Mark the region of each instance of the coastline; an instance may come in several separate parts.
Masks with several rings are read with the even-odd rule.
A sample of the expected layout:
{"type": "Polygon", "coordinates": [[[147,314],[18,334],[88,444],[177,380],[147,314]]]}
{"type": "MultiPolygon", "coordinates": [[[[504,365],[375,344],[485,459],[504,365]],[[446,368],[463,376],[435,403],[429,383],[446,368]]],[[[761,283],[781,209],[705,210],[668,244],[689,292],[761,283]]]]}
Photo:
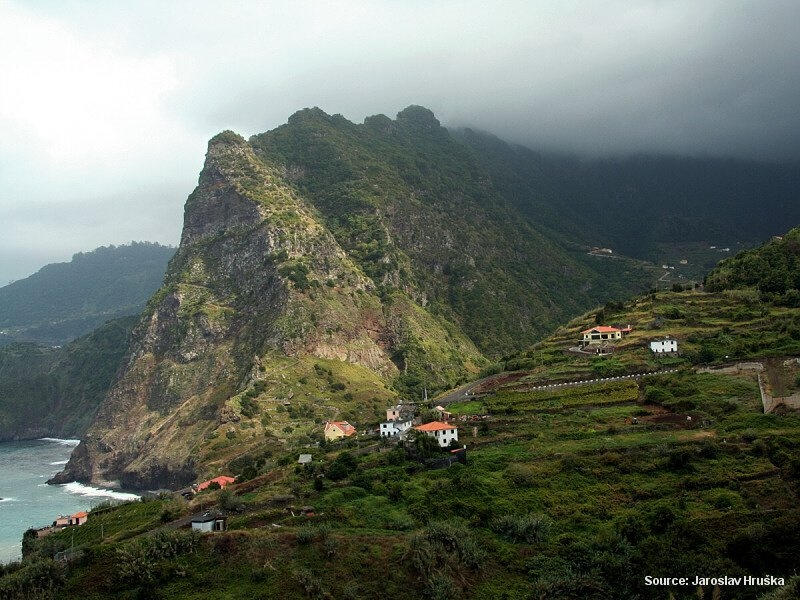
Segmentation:
{"type": "Polygon", "coordinates": [[[74,482],[52,485],[45,483],[58,470],[63,468],[78,440],[52,437],[40,437],[35,439],[14,441],[0,443],[0,468],[4,468],[5,476],[0,485],[0,494],[4,519],[0,521],[0,563],[12,562],[21,559],[21,542],[25,530],[50,525],[59,515],[73,514],[82,511],[89,511],[99,503],[137,500],[141,495],[74,482]]]}

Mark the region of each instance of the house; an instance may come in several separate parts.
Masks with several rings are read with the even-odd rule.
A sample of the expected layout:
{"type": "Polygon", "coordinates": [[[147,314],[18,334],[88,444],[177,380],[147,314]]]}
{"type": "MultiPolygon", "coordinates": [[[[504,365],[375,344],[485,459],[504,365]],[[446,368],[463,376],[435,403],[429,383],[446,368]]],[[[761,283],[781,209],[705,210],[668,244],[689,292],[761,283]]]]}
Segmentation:
{"type": "Polygon", "coordinates": [[[600,344],[607,341],[620,340],[623,335],[623,331],[615,327],[607,326],[599,326],[585,330],[581,332],[583,345],[593,345],[600,344]]]}
{"type": "Polygon", "coordinates": [[[62,528],[70,525],[70,516],[59,515],[53,522],[53,527],[60,527],[62,528]]]}
{"type": "Polygon", "coordinates": [[[331,441],[354,435],[357,433],[355,427],[350,424],[346,421],[329,421],[325,423],[324,434],[325,440],[331,441]]]}
{"type": "Polygon", "coordinates": [[[209,487],[213,483],[218,484],[220,488],[223,488],[230,484],[235,483],[235,478],[228,476],[219,476],[219,477],[209,480],[203,482],[197,485],[197,491],[201,491],[209,487]]]}
{"type": "Polygon", "coordinates": [[[658,340],[654,340],[650,342],[650,349],[654,354],[677,353],[678,351],[678,345],[677,340],[670,338],[666,338],[658,340]]]}
{"type": "Polygon", "coordinates": [[[403,421],[412,420],[415,412],[415,408],[414,405],[404,404],[398,404],[387,409],[386,416],[387,421],[403,421]]]}
{"type": "Polygon", "coordinates": [[[310,454],[300,454],[298,459],[298,463],[302,465],[309,464],[312,462],[312,455],[310,454]]]}
{"type": "Polygon", "coordinates": [[[380,424],[380,437],[394,437],[401,436],[411,428],[412,424],[411,420],[400,421],[398,420],[390,420],[380,424]]]}
{"type": "Polygon", "coordinates": [[[452,418],[452,413],[448,411],[441,405],[437,405],[433,410],[438,414],[440,419],[446,421],[452,418]]]}
{"type": "Polygon", "coordinates": [[[225,531],[226,527],[226,517],[220,515],[214,512],[207,512],[191,519],[191,529],[204,532],[225,531]]]}
{"type": "Polygon", "coordinates": [[[86,523],[88,519],[88,512],[82,511],[69,516],[59,515],[54,521],[52,527],[55,528],[64,528],[70,526],[77,526],[86,523]]]}
{"type": "Polygon", "coordinates": [[[87,522],[88,518],[88,512],[82,511],[77,513],[70,516],[68,524],[78,526],[76,525],[81,525],[87,522]]]}
{"type": "Polygon", "coordinates": [[[414,429],[436,439],[441,448],[445,448],[449,446],[452,441],[458,441],[458,430],[457,426],[447,423],[439,421],[434,421],[423,425],[415,426],[414,429]]]}

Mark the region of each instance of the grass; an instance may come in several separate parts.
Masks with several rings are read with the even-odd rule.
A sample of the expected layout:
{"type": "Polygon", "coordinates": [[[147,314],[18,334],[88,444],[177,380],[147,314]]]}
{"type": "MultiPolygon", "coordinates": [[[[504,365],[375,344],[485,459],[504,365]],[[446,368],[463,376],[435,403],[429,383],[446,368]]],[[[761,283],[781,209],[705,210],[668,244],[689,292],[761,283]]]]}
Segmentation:
{"type": "MultiPolygon", "coordinates": [[[[623,597],[662,598],[670,592],[680,599],[696,598],[697,589],[653,589],[642,586],[642,574],[696,573],[761,574],[780,568],[783,577],[800,567],[796,530],[800,530],[800,511],[796,508],[800,486],[800,415],[763,415],[755,376],[749,372],[696,372],[684,357],[678,372],[564,388],[530,389],[546,379],[588,378],[595,372],[592,359],[566,357],[549,342],[532,351],[544,357],[532,368],[500,381],[489,396],[464,400],[448,406],[459,421],[460,442],[467,445],[467,464],[433,472],[377,441],[365,446],[310,448],[314,461],[308,468],[295,465],[298,441],[313,434],[311,422],[333,414],[381,420],[392,393],[371,400],[371,383],[332,360],[270,362],[258,377],[265,382],[252,396],[260,410],[219,451],[221,460],[235,455],[245,434],[277,434],[286,424],[296,429],[259,461],[260,476],[232,490],[246,511],[230,518],[231,532],[204,537],[198,549],[156,569],[159,592],[173,598],[316,597],[437,597],[482,598],[506,591],[509,597],[623,597]],[[536,521],[541,515],[549,524],[546,539],[509,538],[510,525],[536,521]],[[353,456],[344,478],[327,476],[344,449],[353,456]],[[467,530],[471,545],[458,550],[444,533],[467,530]],[[478,567],[452,560],[452,556],[475,547],[478,567]],[[291,516],[300,506],[313,506],[315,517],[291,516]],[[305,394],[324,394],[331,402],[303,402],[305,394]]],[[[168,505],[159,500],[108,511],[76,537],[76,544],[93,543],[90,559],[72,571],[63,598],[103,597],[97,590],[116,589],[112,552],[137,542],[139,533],[157,526],[168,505]],[[107,535],[98,547],[96,526],[106,518],[107,535]],[[121,522],[131,523],[128,531],[117,528],[121,522]]],[[[668,302],[695,323],[711,321],[705,310],[721,315],[732,299],[723,295],[712,297],[683,292],[668,302]]],[[[617,365],[635,372],[652,368],[651,359],[639,346],[654,331],[640,328],[626,342],[628,349],[614,356],[617,365]]],[[[753,333],[720,315],[730,332],[713,338],[715,344],[734,345],[753,333]]],[[[687,346],[709,343],[711,330],[680,322],[680,330],[699,337],[687,346]]],[[[740,587],[736,598],[755,600],[765,589],[740,587]]],[[[195,511],[216,501],[212,492],[184,510],[195,511]]],[[[661,296],[641,301],[650,311],[661,296]]],[[[564,329],[560,344],[573,335],[564,329]]]]}

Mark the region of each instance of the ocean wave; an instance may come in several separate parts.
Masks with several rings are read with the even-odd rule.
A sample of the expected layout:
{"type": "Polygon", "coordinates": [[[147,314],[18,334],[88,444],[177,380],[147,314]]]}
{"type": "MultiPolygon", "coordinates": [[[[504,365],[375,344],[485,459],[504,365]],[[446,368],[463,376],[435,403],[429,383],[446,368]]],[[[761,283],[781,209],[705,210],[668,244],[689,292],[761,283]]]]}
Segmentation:
{"type": "Polygon", "coordinates": [[[49,465],[57,466],[62,465],[64,465],[68,463],[68,460],[64,460],[60,461],[50,462],[49,465]]]}
{"type": "Polygon", "coordinates": [[[113,490],[100,488],[89,486],[76,482],[72,482],[63,485],[64,489],[69,493],[86,497],[103,498],[108,498],[116,500],[138,500],[140,496],[130,493],[121,492],[113,490]]]}
{"type": "Polygon", "coordinates": [[[77,439],[65,439],[45,437],[44,438],[40,438],[40,440],[45,441],[56,443],[67,446],[77,446],[81,441],[77,439]]]}

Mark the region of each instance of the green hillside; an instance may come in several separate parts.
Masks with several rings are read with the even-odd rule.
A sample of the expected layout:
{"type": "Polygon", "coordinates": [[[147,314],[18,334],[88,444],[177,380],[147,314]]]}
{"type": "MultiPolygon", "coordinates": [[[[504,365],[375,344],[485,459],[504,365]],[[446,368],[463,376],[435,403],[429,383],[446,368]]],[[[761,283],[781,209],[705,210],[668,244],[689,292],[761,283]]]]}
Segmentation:
{"type": "MultiPolygon", "coordinates": [[[[409,291],[413,299],[427,310],[455,322],[486,355],[495,358],[541,338],[566,319],[600,302],[649,287],[655,278],[652,268],[632,260],[606,261],[588,256],[583,236],[571,236],[573,226],[555,230],[543,228],[540,214],[521,212],[506,189],[508,182],[489,171],[478,156],[442,125],[428,109],[410,105],[393,120],[381,115],[366,118],[363,124],[353,124],[339,115],[330,116],[318,109],[307,109],[294,114],[286,125],[254,137],[249,141],[261,159],[282,169],[299,193],[318,210],[339,244],[386,295],[395,290],[409,291]]],[[[548,211],[559,211],[555,198],[543,198],[553,203],[548,211]]],[[[532,199],[542,195],[533,191],[532,199]]]]}
{"type": "Polygon", "coordinates": [[[84,434],[111,384],[126,351],[131,330],[136,320],[134,316],[110,321],[89,334],[78,339],[61,348],[42,347],[33,344],[17,343],[0,348],[0,441],[44,437],[78,438],[84,434]]]}
{"type": "MultiPolygon", "coordinates": [[[[149,597],[180,598],[489,598],[690,599],[702,598],[773,599],[797,597],[800,562],[800,457],[800,417],[793,398],[800,400],[800,312],[766,291],[730,286],[710,292],[698,289],[658,292],[603,306],[559,328],[555,336],[495,366],[496,374],[477,382],[447,406],[459,428],[459,444],[467,445],[467,463],[434,470],[418,459],[431,453],[418,441],[399,447],[369,436],[310,449],[301,439],[279,451],[251,457],[230,465],[229,473],[245,473],[241,482],[225,490],[203,492],[190,501],[162,498],[95,511],[83,527],[26,543],[26,561],[7,568],[0,589],[11,598],[15,590],[51,587],[59,598],[149,597]],[[629,323],[633,330],[607,355],[569,353],[583,330],[601,323],[629,323]],[[211,506],[227,511],[229,531],[200,535],[161,526],[211,506]],[[658,358],[648,350],[648,341],[668,336],[679,341],[679,355],[658,358]],[[74,542],[85,554],[64,567],[41,558],[74,542]],[[647,578],[687,577],[687,583],[649,585],[647,578]],[[694,581],[695,576],[740,579],[728,585],[694,581]],[[760,388],[779,405],[766,415],[760,388]],[[305,467],[296,463],[299,453],[310,453],[313,461],[305,467]]],[[[751,254],[757,259],[791,251],[791,244],[767,245],[751,254]]],[[[731,266],[725,263],[708,277],[717,281],[731,266]]]]}
{"type": "MultiPolygon", "coordinates": [[[[538,153],[524,147],[508,144],[491,135],[466,129],[454,133],[471,151],[477,162],[486,169],[497,188],[519,211],[550,229],[593,246],[609,247],[620,253],[659,264],[687,256],[686,251],[696,244],[724,246],[754,246],[800,222],[800,204],[797,191],[800,187],[800,163],[775,164],[719,159],[706,159],[660,156],[640,156],[605,159],[581,159],[538,153]],[[676,246],[680,249],[676,257],[669,251],[676,246]]],[[[719,259],[721,254],[707,251],[704,262],[719,259]]]]}
{"type": "Polygon", "coordinates": [[[17,341],[53,345],[62,345],[93,330],[110,319],[140,313],[148,299],[161,284],[166,266],[176,249],[149,242],[133,242],[129,245],[102,247],[90,252],[75,254],[70,262],[47,265],[31,276],[0,288],[0,346],[17,341]]]}

